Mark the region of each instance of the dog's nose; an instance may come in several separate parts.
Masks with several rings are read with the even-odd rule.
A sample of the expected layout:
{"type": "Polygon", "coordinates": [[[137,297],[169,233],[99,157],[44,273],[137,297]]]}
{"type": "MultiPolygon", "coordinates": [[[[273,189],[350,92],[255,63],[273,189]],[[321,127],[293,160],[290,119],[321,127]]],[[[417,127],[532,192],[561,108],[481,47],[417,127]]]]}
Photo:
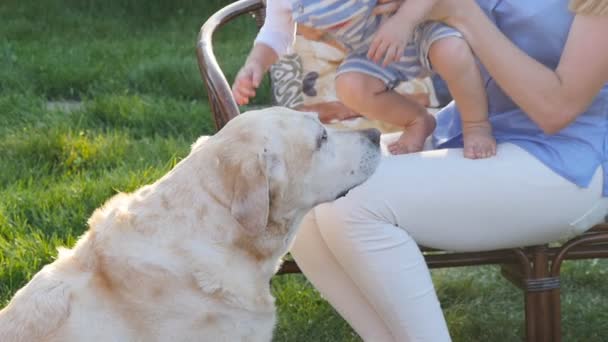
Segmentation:
{"type": "Polygon", "coordinates": [[[374,128],[369,129],[361,130],[361,133],[375,145],[379,145],[381,132],[374,128]]]}

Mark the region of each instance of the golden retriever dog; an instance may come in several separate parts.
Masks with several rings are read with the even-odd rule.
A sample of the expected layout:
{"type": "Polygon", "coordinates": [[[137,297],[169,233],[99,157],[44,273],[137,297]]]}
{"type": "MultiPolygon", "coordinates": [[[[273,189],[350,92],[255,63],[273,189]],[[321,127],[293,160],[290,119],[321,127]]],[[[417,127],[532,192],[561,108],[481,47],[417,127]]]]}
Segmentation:
{"type": "Polygon", "coordinates": [[[159,180],[130,194],[117,194],[94,212],[88,222],[89,228],[72,249],[61,250],[56,260],[42,269],[21,289],[0,313],[0,342],[126,341],[130,342],[227,341],[271,341],[275,321],[275,307],[269,284],[280,263],[280,259],[288,250],[302,217],[317,204],[333,200],[364,181],[373,173],[380,159],[378,131],[329,131],[312,115],[277,107],[241,114],[212,137],[199,139],[192,147],[190,154],[159,180]]]}

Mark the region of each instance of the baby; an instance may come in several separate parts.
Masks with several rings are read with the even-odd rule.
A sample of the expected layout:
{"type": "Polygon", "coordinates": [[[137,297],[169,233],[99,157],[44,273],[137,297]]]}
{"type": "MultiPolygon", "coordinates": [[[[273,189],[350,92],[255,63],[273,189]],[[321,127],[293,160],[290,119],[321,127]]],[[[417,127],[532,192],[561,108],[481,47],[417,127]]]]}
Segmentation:
{"type": "Polygon", "coordinates": [[[380,0],[267,0],[266,20],[256,39],[252,50],[245,64],[237,75],[232,89],[234,98],[239,105],[247,104],[262,80],[263,75],[278,58],[289,51],[295,40],[296,25],[309,28],[303,32],[317,32],[317,37],[347,51],[347,56],[337,70],[336,91],[338,98],[350,109],[368,118],[385,121],[405,128],[398,140],[387,146],[392,155],[422,151],[425,140],[435,129],[435,119],[427,110],[412,99],[397,93],[393,90],[400,82],[437,72],[445,82],[461,113],[464,144],[464,156],[473,159],[490,157],[496,153],[496,144],[487,115],[487,101],[482,79],[471,50],[458,31],[437,22],[422,22],[437,0],[405,0],[396,13],[390,16],[374,14],[374,8],[380,0]]]}

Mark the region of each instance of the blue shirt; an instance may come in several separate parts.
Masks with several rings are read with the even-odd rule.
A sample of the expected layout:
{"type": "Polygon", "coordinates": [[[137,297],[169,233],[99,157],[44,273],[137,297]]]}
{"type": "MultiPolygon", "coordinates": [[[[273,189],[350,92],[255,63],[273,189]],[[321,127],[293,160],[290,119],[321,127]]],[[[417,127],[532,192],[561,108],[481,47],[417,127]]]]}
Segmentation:
{"type": "MultiPolygon", "coordinates": [[[[586,111],[567,127],[553,135],[546,135],[500,88],[485,69],[481,65],[481,70],[485,85],[489,104],[489,118],[498,143],[510,142],[517,145],[529,152],[554,171],[571,182],[583,187],[588,186],[598,166],[603,166],[604,183],[603,188],[603,195],[608,197],[608,83],[603,88],[586,111]]],[[[510,0],[478,0],[479,4],[493,22],[512,42],[529,55],[551,69],[555,69],[559,62],[574,16],[568,9],[568,0],[536,0],[532,1],[510,0]]],[[[463,146],[460,114],[453,102],[437,114],[437,127],[433,136],[433,141],[436,148],[451,148],[463,146]]]]}

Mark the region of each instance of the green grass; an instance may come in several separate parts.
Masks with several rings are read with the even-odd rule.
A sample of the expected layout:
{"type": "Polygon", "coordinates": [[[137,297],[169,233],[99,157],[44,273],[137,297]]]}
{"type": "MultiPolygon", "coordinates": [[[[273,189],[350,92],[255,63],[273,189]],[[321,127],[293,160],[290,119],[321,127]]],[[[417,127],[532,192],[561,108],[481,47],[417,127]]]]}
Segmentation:
{"type": "MultiPolygon", "coordinates": [[[[155,180],[187,154],[190,145],[199,135],[213,133],[213,124],[194,54],[195,39],[203,21],[227,1],[95,0],[3,0],[0,8],[0,171],[0,307],[45,264],[53,260],[58,246],[71,245],[86,228],[86,220],[95,208],[117,191],[128,191],[155,180]],[[50,107],[49,102],[76,101],[75,110],[50,107]]],[[[523,302],[519,291],[501,279],[493,266],[433,271],[434,280],[455,341],[518,341],[523,335],[523,302]]],[[[277,277],[272,284],[279,308],[279,322],[276,331],[275,341],[360,341],[357,336],[301,275],[277,277]]],[[[563,309],[565,341],[606,341],[608,333],[608,261],[566,263],[563,273],[563,309]]],[[[255,34],[253,20],[244,18],[226,27],[217,37],[216,46],[221,64],[231,80],[242,62],[255,34]]],[[[266,93],[256,103],[268,102],[266,93]]]]}

